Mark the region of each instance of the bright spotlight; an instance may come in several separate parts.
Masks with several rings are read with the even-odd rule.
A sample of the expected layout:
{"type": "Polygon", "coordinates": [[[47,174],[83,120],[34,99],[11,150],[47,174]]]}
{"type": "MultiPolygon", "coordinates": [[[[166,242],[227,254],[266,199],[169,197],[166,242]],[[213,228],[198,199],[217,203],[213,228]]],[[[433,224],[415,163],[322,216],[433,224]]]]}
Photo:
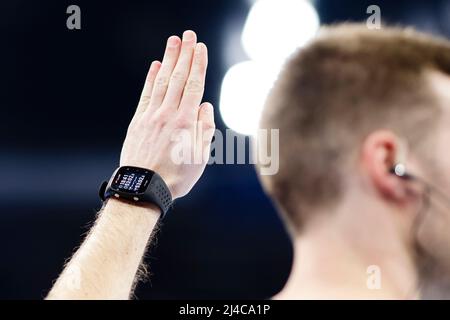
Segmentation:
{"type": "Polygon", "coordinates": [[[259,61],[264,61],[281,64],[287,56],[294,52],[296,48],[305,45],[316,33],[320,24],[318,15],[314,7],[306,0],[258,0],[252,7],[245,24],[241,39],[244,49],[251,59],[259,61]]]}
{"type": "Polygon", "coordinates": [[[256,133],[261,112],[268,93],[277,77],[280,67],[287,57],[314,37],[319,27],[319,19],[316,10],[307,0],[258,0],[253,4],[243,30],[241,39],[244,50],[252,60],[240,63],[232,67],[226,74],[222,84],[220,100],[220,112],[225,123],[228,127],[241,134],[252,135],[256,133]]]}
{"type": "Polygon", "coordinates": [[[220,110],[222,118],[227,126],[236,132],[247,135],[255,135],[258,126],[259,117],[266,98],[269,91],[273,85],[278,73],[278,68],[268,68],[268,67],[253,61],[247,61],[235,65],[228,70],[222,83],[220,98],[220,110]]]}

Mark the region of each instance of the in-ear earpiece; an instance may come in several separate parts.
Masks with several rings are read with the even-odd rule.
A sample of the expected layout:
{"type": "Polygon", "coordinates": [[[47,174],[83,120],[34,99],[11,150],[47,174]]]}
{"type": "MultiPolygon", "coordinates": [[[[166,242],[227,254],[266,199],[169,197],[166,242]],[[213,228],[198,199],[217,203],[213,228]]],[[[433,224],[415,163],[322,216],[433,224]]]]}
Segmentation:
{"type": "Polygon", "coordinates": [[[406,171],[406,167],[405,165],[401,163],[397,163],[395,166],[390,169],[390,173],[391,173],[403,179],[413,179],[413,176],[409,175],[406,171]]]}

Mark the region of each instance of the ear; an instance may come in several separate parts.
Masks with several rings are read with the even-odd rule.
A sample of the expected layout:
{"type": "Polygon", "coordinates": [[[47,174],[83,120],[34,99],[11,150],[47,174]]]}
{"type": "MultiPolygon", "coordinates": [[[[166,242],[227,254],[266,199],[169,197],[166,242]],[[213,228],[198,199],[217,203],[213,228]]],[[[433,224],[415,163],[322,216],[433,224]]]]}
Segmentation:
{"type": "Polygon", "coordinates": [[[404,151],[404,146],[400,144],[400,140],[393,132],[386,130],[378,130],[367,136],[363,143],[361,156],[362,166],[374,187],[381,195],[397,202],[402,203],[407,200],[408,193],[404,181],[390,172],[400,158],[405,157],[404,151]]]}

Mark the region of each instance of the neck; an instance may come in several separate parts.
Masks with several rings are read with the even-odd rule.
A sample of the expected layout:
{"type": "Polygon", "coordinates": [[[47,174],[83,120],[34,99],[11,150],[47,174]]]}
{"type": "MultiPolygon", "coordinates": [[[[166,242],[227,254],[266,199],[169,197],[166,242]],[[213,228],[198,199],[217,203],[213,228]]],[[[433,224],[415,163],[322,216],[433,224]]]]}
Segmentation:
{"type": "Polygon", "coordinates": [[[284,299],[417,299],[417,273],[411,251],[399,237],[398,232],[395,232],[392,221],[383,221],[378,214],[371,214],[368,209],[363,209],[356,215],[346,215],[339,212],[321,214],[318,218],[311,222],[303,233],[293,239],[294,253],[293,269],[284,290],[275,298],[284,299]]]}

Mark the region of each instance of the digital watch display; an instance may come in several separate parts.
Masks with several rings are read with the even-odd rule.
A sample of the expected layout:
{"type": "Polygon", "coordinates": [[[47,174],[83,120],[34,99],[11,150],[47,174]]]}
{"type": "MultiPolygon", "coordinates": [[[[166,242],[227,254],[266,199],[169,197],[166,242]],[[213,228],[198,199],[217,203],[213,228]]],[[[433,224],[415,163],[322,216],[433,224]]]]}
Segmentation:
{"type": "Polygon", "coordinates": [[[117,169],[112,176],[108,183],[106,180],[102,185],[99,192],[101,199],[105,201],[107,199],[111,197],[126,200],[131,202],[143,204],[148,203],[155,204],[162,210],[163,217],[172,206],[172,197],[169,189],[161,177],[155,172],[151,170],[143,168],[128,166],[124,166],[117,169]]]}
{"type": "Polygon", "coordinates": [[[137,194],[145,192],[146,189],[154,173],[148,170],[139,168],[131,167],[124,167],[118,171],[112,181],[111,188],[115,190],[119,190],[123,192],[127,192],[131,194],[137,194]]]}

